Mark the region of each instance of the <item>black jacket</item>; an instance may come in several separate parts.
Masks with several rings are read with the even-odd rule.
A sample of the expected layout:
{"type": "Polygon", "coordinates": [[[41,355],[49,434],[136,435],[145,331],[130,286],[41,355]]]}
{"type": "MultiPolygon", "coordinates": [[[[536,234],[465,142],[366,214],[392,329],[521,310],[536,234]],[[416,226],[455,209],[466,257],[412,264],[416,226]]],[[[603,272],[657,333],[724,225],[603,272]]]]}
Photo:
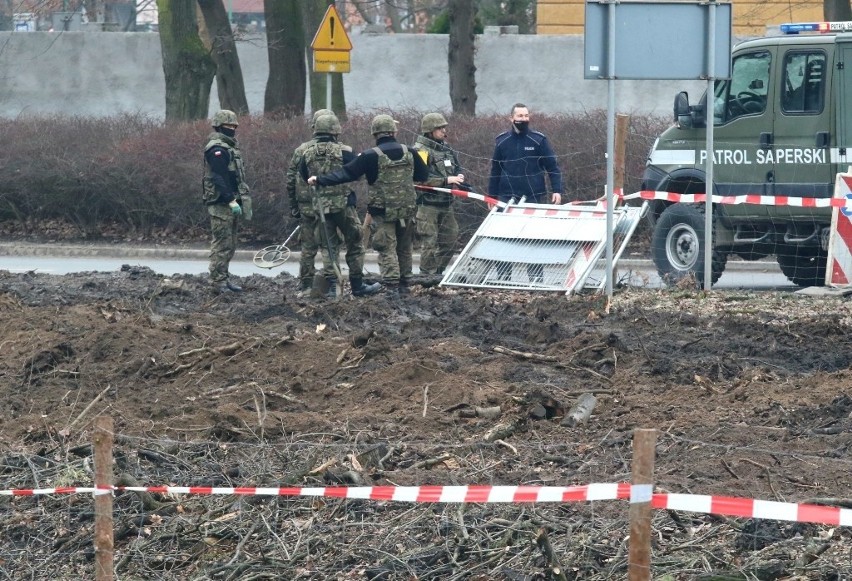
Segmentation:
{"type": "MultiPolygon", "coordinates": [[[[328,186],[355,181],[364,175],[367,180],[368,184],[373,184],[378,178],[379,158],[377,153],[372,148],[363,152],[339,169],[318,177],[317,183],[321,186],[328,186]]],[[[400,143],[393,137],[387,136],[377,139],[377,147],[392,160],[396,161],[403,157],[405,149],[409,149],[414,157],[413,182],[419,183],[427,180],[429,176],[428,168],[418,154],[408,146],[400,143]]]]}

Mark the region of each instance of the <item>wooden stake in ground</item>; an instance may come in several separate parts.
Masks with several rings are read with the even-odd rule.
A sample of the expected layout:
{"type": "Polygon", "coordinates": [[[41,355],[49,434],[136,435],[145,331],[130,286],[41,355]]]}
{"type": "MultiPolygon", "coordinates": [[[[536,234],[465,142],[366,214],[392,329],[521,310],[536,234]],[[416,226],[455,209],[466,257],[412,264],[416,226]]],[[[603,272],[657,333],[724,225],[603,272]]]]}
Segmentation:
{"type": "Polygon", "coordinates": [[[94,540],[95,550],[95,581],[110,581],[114,580],[113,565],[113,550],[114,546],[113,527],[112,475],[113,445],[114,439],[112,418],[107,416],[99,416],[95,421],[95,427],[93,439],[94,453],[95,485],[95,536],[94,540]]]}
{"type": "Polygon", "coordinates": [[[614,153],[614,191],[623,190],[625,177],[626,155],[626,147],[628,135],[629,120],[629,116],[625,114],[617,114],[616,117],[614,153]]]}
{"type": "Polygon", "coordinates": [[[634,432],[633,449],[632,479],[629,517],[630,521],[628,576],[629,581],[649,581],[651,577],[651,506],[655,457],[656,431],[652,429],[636,429],[634,432]]]}

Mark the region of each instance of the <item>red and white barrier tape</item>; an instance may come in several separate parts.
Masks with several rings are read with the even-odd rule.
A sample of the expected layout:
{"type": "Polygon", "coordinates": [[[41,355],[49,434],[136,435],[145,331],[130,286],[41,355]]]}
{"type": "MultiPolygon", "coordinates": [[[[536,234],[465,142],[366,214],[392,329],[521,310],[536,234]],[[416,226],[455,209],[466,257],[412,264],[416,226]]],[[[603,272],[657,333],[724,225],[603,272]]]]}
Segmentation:
{"type": "Polygon", "coordinates": [[[124,486],[104,488],[64,487],[45,489],[0,490],[0,496],[29,496],[55,494],[74,494],[83,493],[104,494],[113,491],[142,492],[170,494],[275,496],[303,496],[411,502],[465,503],[486,503],[573,502],[601,500],[628,499],[630,494],[630,485],[625,483],[592,483],[594,484],[564,487],[544,486],[494,486],[486,485],[464,486],[383,486],[361,487],[295,487],[273,488],[251,487],[189,487],[167,486],[131,487],[124,486]]]}
{"type": "MultiPolygon", "coordinates": [[[[724,196],[714,195],[712,199],[713,203],[734,205],[747,204],[817,208],[838,207],[852,207],[852,199],[795,197],[785,196],[769,196],[754,194],[735,196],[724,196]]],[[[704,203],[706,198],[704,193],[694,194],[682,194],[670,192],[645,190],[624,196],[624,200],[634,199],[657,200],[685,203],[704,203]]]]}
{"type": "Polygon", "coordinates": [[[422,191],[432,191],[450,194],[457,197],[475,199],[483,201],[490,206],[496,206],[502,208],[506,208],[507,204],[489,196],[463,190],[436,187],[421,185],[415,185],[415,188],[422,191]]]}
{"type": "Polygon", "coordinates": [[[631,485],[627,483],[591,483],[593,484],[564,487],[550,486],[383,486],[361,487],[295,487],[273,488],[251,487],[183,487],[177,486],[121,487],[59,487],[55,488],[0,490],[0,496],[27,496],[65,494],[109,494],[116,491],[203,495],[294,496],[338,498],[423,503],[510,503],[579,502],[622,499],[635,503],[650,502],[653,508],[738,517],[815,523],[836,526],[852,526],[852,510],[829,506],[768,501],[736,497],[682,494],[653,494],[651,485],[631,485]]]}

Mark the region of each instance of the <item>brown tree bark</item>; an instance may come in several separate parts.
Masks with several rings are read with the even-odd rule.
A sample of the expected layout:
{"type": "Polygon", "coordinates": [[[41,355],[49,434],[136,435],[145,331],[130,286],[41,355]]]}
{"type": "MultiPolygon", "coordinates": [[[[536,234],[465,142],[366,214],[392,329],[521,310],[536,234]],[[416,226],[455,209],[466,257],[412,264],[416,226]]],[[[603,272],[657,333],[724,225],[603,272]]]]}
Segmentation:
{"type": "Polygon", "coordinates": [[[475,3],[467,0],[448,0],[448,11],[450,23],[448,56],[450,98],[454,113],[471,116],[475,116],[476,100],[477,100],[475,74],[476,68],[474,63],[475,47],[474,22],[477,10],[475,3]]]}
{"type": "Polygon", "coordinates": [[[194,0],[157,0],[159,29],[166,91],[166,121],[185,121],[206,118],[208,114],[210,93],[213,78],[215,74],[215,64],[199,38],[196,16],[196,5],[194,0]]]}
{"type": "Polygon", "coordinates": [[[849,0],[823,0],[824,19],[827,21],[845,21],[852,20],[852,7],[849,0]]]}
{"type": "Polygon", "coordinates": [[[202,40],[209,51],[216,66],[216,80],[220,108],[232,110],[239,115],[245,115],[249,113],[241,67],[232,30],[226,9],[222,0],[197,0],[203,18],[204,28],[201,35],[202,40]]]}
{"type": "Polygon", "coordinates": [[[264,0],[267,34],[269,62],[269,76],[266,87],[264,109],[266,114],[282,114],[288,117],[303,115],[306,90],[306,67],[305,52],[306,38],[302,14],[302,0],[264,0]]]}

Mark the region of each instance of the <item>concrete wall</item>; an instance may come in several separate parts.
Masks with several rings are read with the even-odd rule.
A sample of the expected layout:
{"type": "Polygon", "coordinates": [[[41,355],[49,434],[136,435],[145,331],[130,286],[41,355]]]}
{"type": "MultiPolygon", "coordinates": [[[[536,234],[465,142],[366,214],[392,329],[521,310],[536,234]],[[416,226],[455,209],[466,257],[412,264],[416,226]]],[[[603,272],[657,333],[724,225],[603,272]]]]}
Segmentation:
{"type": "MultiPolygon", "coordinates": [[[[87,116],[106,116],[130,112],[163,118],[165,93],[159,38],[155,33],[13,32],[0,34],[0,117],[9,118],[26,115],[69,114],[87,116]]],[[[535,112],[558,114],[606,108],[607,82],[583,80],[583,36],[488,35],[477,37],[477,114],[506,114],[513,101],[524,101],[535,112]]],[[[446,35],[378,35],[353,33],[352,72],[344,75],[347,106],[351,111],[397,110],[401,109],[450,111],[446,35]]],[[[670,116],[674,93],[688,89],[692,98],[697,98],[707,84],[699,81],[621,81],[617,83],[616,102],[619,112],[670,116]]],[[[264,92],[268,73],[267,53],[263,37],[239,42],[238,47],[251,113],[262,113],[264,92]]],[[[218,108],[214,82],[211,110],[218,108]]]]}

